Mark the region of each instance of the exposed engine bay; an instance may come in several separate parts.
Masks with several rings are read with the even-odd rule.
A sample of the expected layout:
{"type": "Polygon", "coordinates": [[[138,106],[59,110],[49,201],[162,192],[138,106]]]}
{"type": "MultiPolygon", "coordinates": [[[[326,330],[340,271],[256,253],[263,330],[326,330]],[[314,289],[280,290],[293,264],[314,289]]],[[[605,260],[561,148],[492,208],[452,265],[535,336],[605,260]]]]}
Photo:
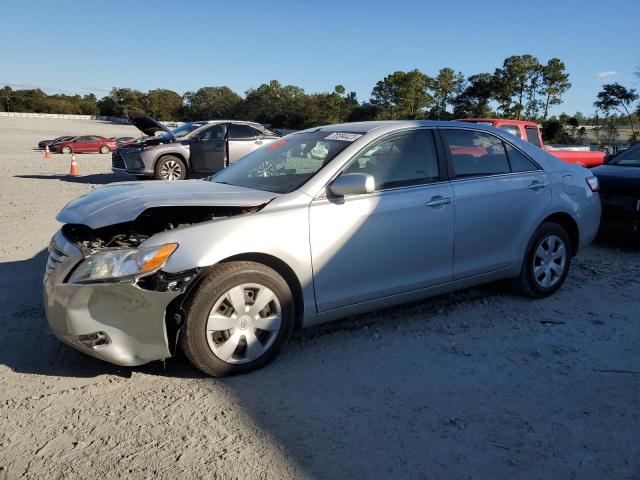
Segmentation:
{"type": "Polygon", "coordinates": [[[79,247],[85,256],[104,248],[129,248],[136,247],[155,234],[165,231],[232,216],[254,212],[260,210],[264,205],[252,207],[228,207],[192,206],[158,207],[149,208],[143,212],[133,221],[116,224],[96,229],[80,224],[65,224],[62,229],[65,236],[79,247]]]}

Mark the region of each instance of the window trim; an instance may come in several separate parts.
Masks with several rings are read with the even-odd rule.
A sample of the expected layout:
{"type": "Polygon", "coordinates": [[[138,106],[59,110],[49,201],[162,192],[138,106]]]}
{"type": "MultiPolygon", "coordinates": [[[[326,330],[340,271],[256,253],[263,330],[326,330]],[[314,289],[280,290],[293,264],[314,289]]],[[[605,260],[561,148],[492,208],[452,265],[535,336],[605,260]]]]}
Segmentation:
{"type": "Polygon", "coordinates": [[[445,147],[444,136],[439,132],[441,138],[443,154],[446,158],[450,181],[465,181],[485,178],[489,178],[510,175],[515,175],[530,174],[536,172],[544,172],[544,169],[532,158],[511,142],[492,132],[473,128],[453,126],[438,127],[438,130],[464,130],[486,134],[495,137],[499,140],[515,149],[533,163],[537,168],[536,170],[521,172],[513,172],[511,162],[506,147],[505,150],[505,155],[507,159],[510,171],[506,173],[499,173],[460,178],[456,178],[453,166],[453,160],[445,147]]]}
{"type": "Polygon", "coordinates": [[[229,131],[228,135],[229,141],[254,141],[260,137],[260,132],[255,128],[249,125],[242,123],[237,123],[231,122],[229,126],[229,131]],[[252,130],[258,134],[251,137],[235,138],[231,135],[234,126],[238,127],[239,126],[247,127],[248,129],[252,130]]]}
{"type": "Polygon", "coordinates": [[[540,148],[542,148],[542,141],[541,141],[539,128],[533,126],[529,126],[525,125],[524,128],[526,139],[527,140],[523,139],[524,140],[531,144],[540,148]],[[528,131],[531,130],[535,130],[536,134],[535,136],[537,140],[537,143],[531,142],[529,139],[528,131]]]}
{"type": "Polygon", "coordinates": [[[316,195],[315,199],[326,198],[341,198],[330,194],[330,186],[338,177],[342,175],[349,166],[361,156],[364,152],[378,144],[404,134],[415,131],[422,130],[426,130],[431,131],[435,149],[438,168],[438,179],[433,181],[426,181],[414,184],[397,186],[382,189],[366,194],[350,195],[349,198],[356,198],[365,197],[391,191],[428,186],[444,183],[449,181],[448,174],[448,169],[444,157],[437,127],[417,127],[415,128],[408,128],[394,131],[377,138],[368,143],[355,153],[352,156],[341,168],[325,185],[323,189],[316,195]]]}

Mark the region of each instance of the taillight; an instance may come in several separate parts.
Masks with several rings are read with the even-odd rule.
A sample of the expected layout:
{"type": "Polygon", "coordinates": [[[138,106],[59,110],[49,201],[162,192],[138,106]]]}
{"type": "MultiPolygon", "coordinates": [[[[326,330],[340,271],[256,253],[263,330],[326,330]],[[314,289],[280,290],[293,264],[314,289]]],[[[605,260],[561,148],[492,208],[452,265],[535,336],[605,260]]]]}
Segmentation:
{"type": "Polygon", "coordinates": [[[599,183],[597,177],[593,176],[586,178],[586,182],[592,192],[598,192],[599,190],[599,183]]]}

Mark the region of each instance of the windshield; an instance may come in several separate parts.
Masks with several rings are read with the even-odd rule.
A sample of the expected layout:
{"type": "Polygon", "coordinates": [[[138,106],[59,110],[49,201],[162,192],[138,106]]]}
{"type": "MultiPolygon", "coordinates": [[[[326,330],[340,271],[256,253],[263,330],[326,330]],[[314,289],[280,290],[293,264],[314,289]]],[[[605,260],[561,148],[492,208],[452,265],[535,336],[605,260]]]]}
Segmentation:
{"type": "Polygon", "coordinates": [[[277,141],[262,147],[249,154],[211,178],[212,182],[223,183],[243,187],[280,193],[288,193],[300,187],[348,146],[364,134],[358,133],[316,131],[292,134],[277,141]]]}
{"type": "Polygon", "coordinates": [[[613,164],[621,166],[625,166],[640,167],[640,143],[623,151],[611,160],[610,164],[613,164]]]}
{"type": "Polygon", "coordinates": [[[172,135],[176,137],[181,137],[186,135],[203,125],[202,123],[196,124],[187,123],[179,127],[175,128],[171,130],[172,135]]]}

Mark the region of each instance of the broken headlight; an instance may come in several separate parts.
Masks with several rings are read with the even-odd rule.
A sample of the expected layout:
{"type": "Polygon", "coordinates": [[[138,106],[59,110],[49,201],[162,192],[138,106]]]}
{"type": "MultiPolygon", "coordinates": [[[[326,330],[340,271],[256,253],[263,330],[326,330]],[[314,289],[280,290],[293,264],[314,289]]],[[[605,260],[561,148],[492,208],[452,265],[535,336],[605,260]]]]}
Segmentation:
{"type": "Polygon", "coordinates": [[[155,247],[143,248],[102,250],[87,257],[75,270],[69,278],[69,283],[87,283],[124,280],[137,276],[153,273],[162,267],[177,248],[179,244],[171,243],[155,247]]]}

